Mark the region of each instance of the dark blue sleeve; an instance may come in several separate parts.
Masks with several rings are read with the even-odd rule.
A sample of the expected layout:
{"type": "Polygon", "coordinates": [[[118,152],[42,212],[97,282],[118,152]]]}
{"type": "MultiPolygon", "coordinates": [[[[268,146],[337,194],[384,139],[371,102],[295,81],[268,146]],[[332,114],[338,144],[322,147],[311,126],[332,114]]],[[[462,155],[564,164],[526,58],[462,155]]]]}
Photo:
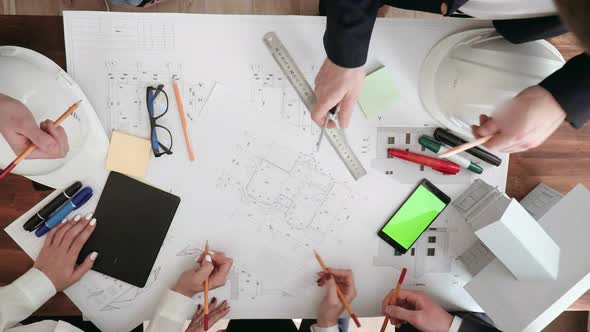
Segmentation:
{"type": "Polygon", "coordinates": [[[380,4],[380,0],[323,0],[321,5],[327,17],[327,25],[323,40],[327,56],[332,62],[342,67],[351,68],[362,66],[366,62],[370,39],[380,4]]]}
{"type": "Polygon", "coordinates": [[[581,128],[590,117],[590,55],[583,53],[570,60],[561,68],[542,81],[540,85],[551,93],[567,114],[567,119],[574,128],[581,128]]]}

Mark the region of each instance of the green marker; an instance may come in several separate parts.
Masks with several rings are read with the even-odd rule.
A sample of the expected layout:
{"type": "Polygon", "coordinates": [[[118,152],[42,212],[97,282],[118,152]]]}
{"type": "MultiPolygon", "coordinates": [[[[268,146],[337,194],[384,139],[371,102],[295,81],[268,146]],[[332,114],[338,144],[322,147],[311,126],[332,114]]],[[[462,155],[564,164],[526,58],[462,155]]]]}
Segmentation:
{"type": "MultiPolygon", "coordinates": [[[[419,138],[419,142],[422,146],[431,151],[435,153],[442,153],[448,151],[449,149],[445,147],[440,143],[433,138],[425,135],[424,135],[419,138]]],[[[447,158],[447,159],[456,163],[462,167],[467,169],[473,172],[478,174],[482,174],[483,170],[481,166],[457,154],[447,158]]]]}

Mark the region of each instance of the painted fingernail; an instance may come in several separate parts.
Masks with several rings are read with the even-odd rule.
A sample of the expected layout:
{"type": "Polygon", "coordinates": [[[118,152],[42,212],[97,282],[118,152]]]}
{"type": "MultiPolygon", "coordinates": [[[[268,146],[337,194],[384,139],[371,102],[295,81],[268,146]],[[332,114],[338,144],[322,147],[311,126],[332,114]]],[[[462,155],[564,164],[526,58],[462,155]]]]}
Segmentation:
{"type": "Polygon", "coordinates": [[[203,305],[199,304],[198,305],[197,309],[200,310],[201,310],[202,306],[203,305]]]}
{"type": "Polygon", "coordinates": [[[222,303],[222,305],[225,305],[227,302],[227,300],[224,300],[222,303]]]}
{"type": "Polygon", "coordinates": [[[206,255],[205,258],[205,260],[211,263],[212,263],[212,259],[210,255],[206,255]]]}
{"type": "Polygon", "coordinates": [[[325,278],[326,280],[330,280],[331,279],[331,275],[329,273],[325,278]]]}
{"type": "Polygon", "coordinates": [[[92,252],[90,256],[90,259],[93,261],[95,261],[98,255],[98,253],[96,252],[92,252]]]}
{"type": "Polygon", "coordinates": [[[92,216],[92,213],[90,213],[86,215],[85,218],[87,220],[91,220],[92,216]]]}
{"type": "Polygon", "coordinates": [[[96,223],[96,218],[93,218],[90,222],[89,224],[90,226],[94,226],[96,223]]]}
{"type": "Polygon", "coordinates": [[[63,224],[68,222],[68,219],[66,218],[64,219],[63,219],[61,223],[63,224]]]}
{"type": "Polygon", "coordinates": [[[76,222],[80,220],[81,219],[81,215],[77,215],[74,217],[74,221],[76,222]]]}
{"type": "Polygon", "coordinates": [[[217,301],[216,297],[213,297],[211,303],[216,303],[217,301]]]}

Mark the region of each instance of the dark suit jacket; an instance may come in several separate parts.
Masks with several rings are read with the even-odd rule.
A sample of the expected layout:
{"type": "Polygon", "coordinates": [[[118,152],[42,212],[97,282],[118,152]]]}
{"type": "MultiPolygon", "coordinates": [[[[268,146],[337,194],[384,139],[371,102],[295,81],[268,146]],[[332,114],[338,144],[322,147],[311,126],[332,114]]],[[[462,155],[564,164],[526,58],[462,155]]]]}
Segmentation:
{"type": "MultiPolygon", "coordinates": [[[[327,16],[327,26],[324,38],[324,44],[327,55],[331,61],[340,66],[350,68],[361,66],[365,63],[368,51],[371,34],[379,7],[384,4],[407,9],[438,13],[447,16],[454,15],[467,0],[321,0],[320,5],[320,12],[327,16]]],[[[582,53],[569,61],[561,68],[540,83],[547,90],[551,93],[567,114],[567,120],[576,128],[582,127],[590,115],[590,55],[582,53]]],[[[521,43],[556,36],[567,31],[557,16],[550,16],[537,18],[493,21],[496,30],[508,40],[514,43],[521,43]]]]}

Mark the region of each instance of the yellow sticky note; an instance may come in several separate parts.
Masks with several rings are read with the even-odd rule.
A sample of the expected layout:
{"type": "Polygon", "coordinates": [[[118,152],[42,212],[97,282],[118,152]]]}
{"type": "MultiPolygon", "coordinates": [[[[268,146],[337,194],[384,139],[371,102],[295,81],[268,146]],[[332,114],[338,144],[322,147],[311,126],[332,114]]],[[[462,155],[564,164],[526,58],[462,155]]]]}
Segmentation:
{"type": "Polygon", "coordinates": [[[368,119],[372,119],[376,118],[378,114],[391,110],[392,106],[399,99],[399,95],[396,89],[394,80],[391,74],[386,67],[383,67],[367,76],[366,76],[363,88],[359,97],[359,104],[363,112],[368,119]]]}
{"type": "Polygon", "coordinates": [[[108,170],[116,171],[137,178],[142,178],[146,176],[151,146],[150,141],[145,139],[117,131],[113,131],[109,148],[106,166],[108,170]]]}

